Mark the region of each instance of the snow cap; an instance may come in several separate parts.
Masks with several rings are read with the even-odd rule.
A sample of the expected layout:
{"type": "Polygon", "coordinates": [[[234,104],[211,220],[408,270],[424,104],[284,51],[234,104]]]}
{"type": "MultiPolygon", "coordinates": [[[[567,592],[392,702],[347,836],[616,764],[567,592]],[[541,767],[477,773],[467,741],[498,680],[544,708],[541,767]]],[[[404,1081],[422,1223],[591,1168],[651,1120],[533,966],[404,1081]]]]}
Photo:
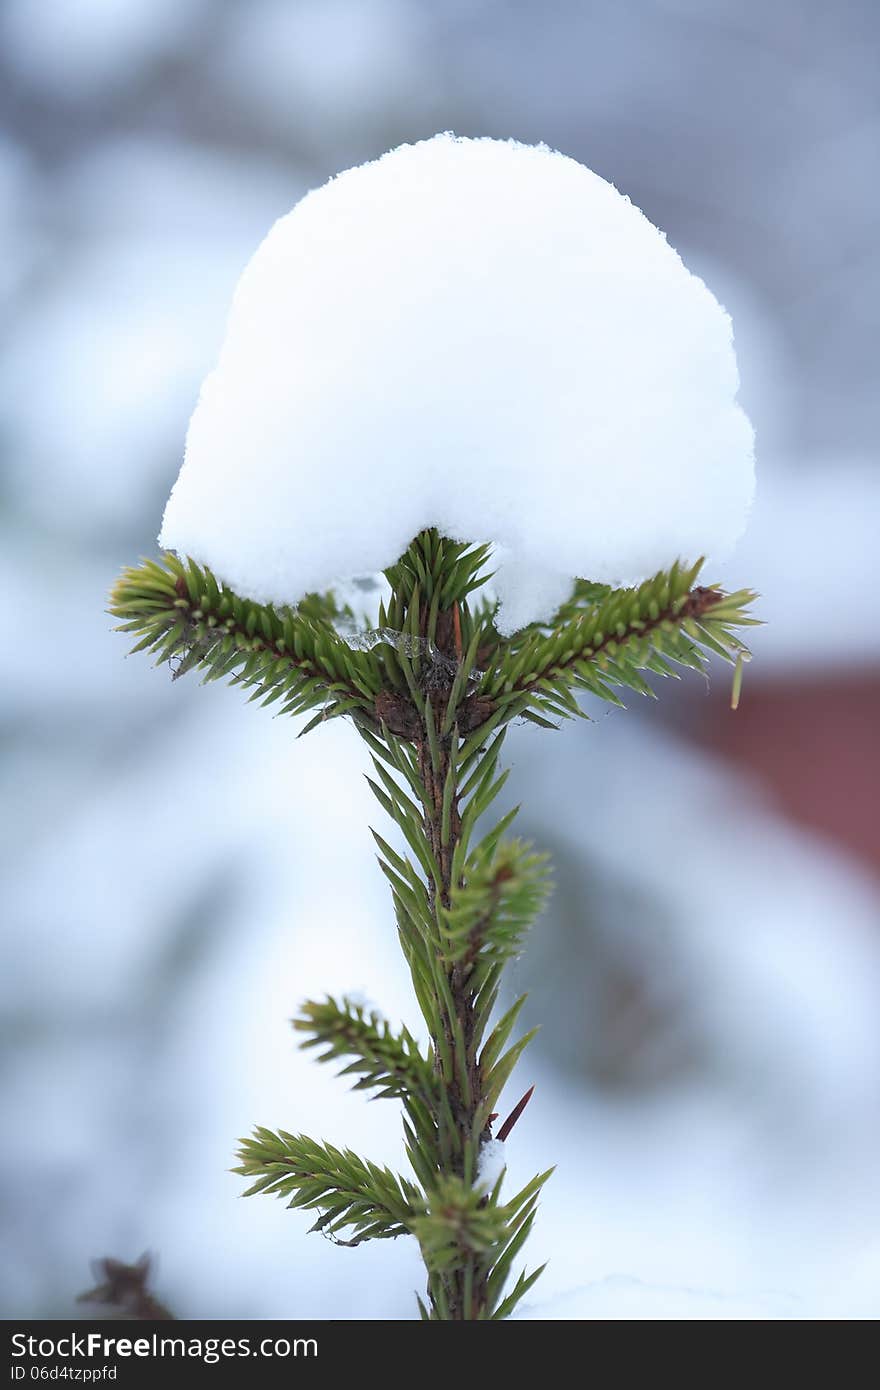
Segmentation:
{"type": "Polygon", "coordinates": [[[506,1169],[506,1154],[504,1142],[498,1139],[490,1139],[482,1144],[479,1154],[477,1170],[477,1184],[484,1184],[491,1192],[506,1169]]]}
{"type": "Polygon", "coordinates": [[[738,378],[729,317],[647,218],[610,184],[572,159],[542,146],[442,134],[343,173],[307,196],[275,224],[241,276],[218,366],[206,379],[188,433],[184,464],[167,505],[159,543],[207,565],[240,594],[261,602],[291,604],[342,579],[376,573],[396,560],[419,530],[431,525],[456,540],[495,542],[502,631],[545,617],[567,596],[574,575],[615,584],[636,582],[675,561],[726,557],[744,527],[753,489],[752,428],[736,400],[738,378]]]}

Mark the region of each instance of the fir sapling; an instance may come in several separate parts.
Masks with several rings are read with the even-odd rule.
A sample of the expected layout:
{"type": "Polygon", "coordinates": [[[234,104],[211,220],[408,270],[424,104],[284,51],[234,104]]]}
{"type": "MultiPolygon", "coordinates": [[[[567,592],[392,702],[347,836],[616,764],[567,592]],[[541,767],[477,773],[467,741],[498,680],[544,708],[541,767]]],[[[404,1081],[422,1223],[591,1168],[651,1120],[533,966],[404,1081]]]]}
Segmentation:
{"type": "Polygon", "coordinates": [[[304,1040],[365,1091],[400,1104],[410,1173],[401,1176],[345,1149],[292,1132],[259,1128],[242,1144],[239,1169],[255,1191],[282,1195],[342,1244],[413,1235],[427,1267],[424,1318],[466,1320],[507,1317],[541,1272],[519,1267],[547,1171],[513,1194],[504,1190],[505,1151],[528,1098],[507,1085],[530,1036],[516,1034],[522,999],[498,1016],[499,983],[549,891],[546,858],[509,833],[513,813],[493,823],[491,807],[506,778],[499,759],[508,725],[519,718],[547,727],[580,714],[584,694],[620,705],[624,693],[655,694],[649,679],[702,668],[713,653],[741,667],[751,594],[699,583],[703,554],[725,555],[743,529],[753,488],[752,431],[736,400],[737,374],[728,316],[641,213],[597,175],[547,148],[441,135],[340,175],[278,222],[241,277],[219,363],[203,387],[159,538],[165,553],[123,573],[114,590],[111,610],[157,660],[243,685],[255,700],[305,720],[301,733],[343,715],[366,743],[375,766],[370,785],[393,830],[373,830],[412,984],[420,1026],[395,1032],[377,1011],[345,997],[306,1002],[294,1023],[304,1040]]]}

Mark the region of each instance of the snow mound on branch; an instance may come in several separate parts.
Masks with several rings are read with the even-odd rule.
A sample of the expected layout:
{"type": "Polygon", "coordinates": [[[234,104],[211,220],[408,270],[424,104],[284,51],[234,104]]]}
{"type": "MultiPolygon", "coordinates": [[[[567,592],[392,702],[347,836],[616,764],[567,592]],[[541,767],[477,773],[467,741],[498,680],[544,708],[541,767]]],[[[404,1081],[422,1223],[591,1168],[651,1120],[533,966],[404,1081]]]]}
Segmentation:
{"type": "Polygon", "coordinates": [[[491,1139],[484,1143],[480,1150],[477,1172],[477,1181],[484,1184],[492,1191],[506,1168],[506,1154],[503,1140],[491,1139]]]}
{"type": "Polygon", "coordinates": [[[661,233],[614,187],[575,161],[545,147],[445,135],[392,151],[375,162],[348,170],[306,197],[274,226],[246,269],[236,291],[218,367],[206,380],[188,433],[185,462],[166,509],[159,543],[206,563],[239,592],[256,600],[291,603],[344,577],[375,573],[393,562],[421,528],[432,525],[453,538],[498,545],[496,585],[506,632],[551,613],[576,575],[611,583],[636,582],[676,558],[725,557],[743,529],[753,489],[752,429],[736,400],[738,377],[729,318],[702,281],[690,274],[661,233]]]}

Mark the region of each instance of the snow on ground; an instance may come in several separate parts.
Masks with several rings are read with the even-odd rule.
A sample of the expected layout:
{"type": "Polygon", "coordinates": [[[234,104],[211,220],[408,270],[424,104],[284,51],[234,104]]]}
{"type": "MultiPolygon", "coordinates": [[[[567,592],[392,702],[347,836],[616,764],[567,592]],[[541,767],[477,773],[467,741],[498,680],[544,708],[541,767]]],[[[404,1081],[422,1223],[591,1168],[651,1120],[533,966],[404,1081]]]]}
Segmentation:
{"type": "Polygon", "coordinates": [[[257,599],[290,602],[333,581],[344,561],[353,573],[372,573],[392,562],[421,527],[435,524],[448,535],[499,544],[497,583],[506,631],[553,611],[575,574],[613,582],[639,580],[676,558],[728,552],[743,528],[752,490],[752,429],[735,399],[738,383],[729,318],[646,218],[609,184],[574,161],[543,147],[442,136],[394,151],[373,163],[349,170],[307,197],[273,228],[244,273],[235,296],[219,367],[206,380],[188,435],[185,462],[165,513],[160,542],[209,564],[238,590],[257,599]]]}
{"type": "Polygon", "coordinates": [[[700,1065],[654,1093],[573,1094],[560,1072],[521,1064],[523,1084],[538,1080],[529,1109],[508,1144],[509,1180],[514,1187],[552,1155],[559,1167],[545,1194],[533,1259],[543,1239],[553,1261],[532,1300],[538,1317],[543,1303],[587,1285],[588,1295],[572,1304],[600,1317],[751,1317],[755,1306],[776,1317],[877,1316],[876,1274],[880,1213],[876,1184],[880,1055],[875,1003],[880,983],[880,899],[876,883],[813,838],[780,824],[747,783],[731,782],[725,770],[630,718],[613,717],[574,735],[565,779],[530,734],[518,746],[510,792],[513,801],[528,793],[527,833],[575,849],[583,863],[582,898],[587,902],[596,864],[643,886],[647,916],[620,926],[666,983],[679,986],[679,1026],[699,1038],[700,1065]],[[559,802],[577,782],[580,759],[590,780],[590,799],[568,818],[560,841],[559,802]],[[687,1290],[696,1290],[706,1312],[688,1303],[687,1290]]]}
{"type": "Polygon", "coordinates": [[[616,1276],[596,1282],[549,1300],[522,1304],[522,1311],[514,1315],[522,1320],[787,1320],[804,1317],[799,1301],[784,1295],[742,1296],[718,1293],[710,1290],[656,1286],[625,1276],[616,1276]]]}
{"type": "MultiPolygon", "coordinates": [[[[385,892],[365,825],[377,817],[363,779],[364,753],[348,728],[331,726],[294,745],[288,720],[248,718],[233,693],[206,687],[157,765],[152,751],[128,768],[117,798],[103,790],[81,808],[82,827],[23,858],[13,914],[54,1013],[87,1008],[93,1030],[59,1050],[28,1053],[10,1090],[6,1121],[17,1140],[18,1189],[51,1188],[65,1196],[52,1236],[68,1254],[160,1252],[162,1293],[182,1313],[194,1316],[325,1316],[333,1306],[362,1317],[412,1317],[421,1277],[415,1244],[405,1240],[343,1251],[305,1230],[308,1223],[270,1198],[237,1199],[241,1182],[229,1173],[235,1140],[257,1123],[300,1129],[396,1165],[404,1163],[396,1105],[367,1102],[297,1049],[287,1021],[306,995],[362,990],[392,1018],[415,1022],[385,892]],[[166,896],[182,903],[206,878],[218,896],[202,913],[213,925],[193,974],[173,954],[162,967],[166,896]],[[154,1024],[139,1052],[127,1034],[117,1055],[101,1025],[119,998],[139,1000],[154,1024]],[[126,805],[135,805],[150,857],[139,864],[126,805]],[[158,1146],[141,1142],[146,1126],[165,1136],[158,1146]],[[47,867],[67,896],[45,891],[47,867]],[[175,990],[166,993],[164,969],[176,973],[175,990]]],[[[688,970],[715,1061],[708,1070],[652,1097],[602,1095],[577,1083],[536,1051],[520,1066],[506,1102],[536,1081],[535,1097],[505,1146],[511,1191],[539,1169],[556,1162],[526,1258],[551,1262],[524,1315],[640,1318],[869,1316],[880,1245],[880,1210],[875,1191],[878,947],[876,890],[820,847],[781,827],[745,790],[731,796],[722,777],[622,719],[571,730],[541,778],[534,757],[540,736],[522,732],[511,741],[515,776],[530,784],[531,831],[564,817],[583,855],[628,852],[658,897],[678,907],[666,952],[670,970],[688,970]],[[578,761],[589,763],[596,809],[591,818],[579,804],[578,761]],[[688,847],[680,883],[659,871],[676,843],[688,847]],[[642,797],[624,793],[638,768],[642,797]]],[[[36,984],[13,970],[6,987],[28,998],[36,984]]],[[[20,1278],[12,1302],[26,1296],[28,1280],[20,1278]]]]}

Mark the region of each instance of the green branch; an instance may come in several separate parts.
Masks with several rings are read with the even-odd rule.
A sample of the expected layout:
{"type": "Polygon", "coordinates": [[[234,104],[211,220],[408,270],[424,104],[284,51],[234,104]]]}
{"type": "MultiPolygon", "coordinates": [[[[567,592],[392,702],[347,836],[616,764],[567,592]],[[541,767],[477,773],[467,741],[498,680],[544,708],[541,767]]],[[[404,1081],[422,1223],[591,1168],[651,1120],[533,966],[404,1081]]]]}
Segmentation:
{"type": "Polygon", "coordinates": [[[479,693],[502,709],[527,697],[530,713],[565,718],[582,714],[574,692],[583,691],[620,706],[615,688],[626,688],[653,698],[654,692],[641,672],[675,677],[677,665],[704,672],[710,653],[732,663],[748,652],[734,630],[755,623],[746,611],[756,595],[745,589],[729,596],[717,588],[694,585],[703,561],[686,570],[677,564],[635,588],[611,591],[577,581],[574,600],[563,610],[565,621],[548,632],[535,627],[515,636],[507,650],[502,650],[495,668],[485,671],[479,693]]]}
{"type": "Polygon", "coordinates": [[[335,631],[326,615],[330,610],[315,595],[306,600],[300,610],[280,609],[243,599],[217,580],[210,570],[166,552],[160,562],[148,560],[123,572],[111,593],[110,613],[122,620],[118,629],[140,638],[132,650],[154,652],[157,664],[170,663],[176,678],[194,668],[203,671],[205,681],[223,678],[253,690],[252,699],[267,705],[281,700],[281,713],[299,715],[320,706],[316,722],[355,711],[370,718],[381,683],[381,672],[369,652],[354,650],[335,631]]]}
{"type": "Polygon", "coordinates": [[[430,1062],[423,1057],[409,1030],[403,1027],[397,1036],[375,1010],[367,1013],[363,1007],[344,998],[340,1003],[329,997],[321,1002],[305,1002],[300,1016],[293,1020],[294,1029],[309,1035],[301,1045],[305,1049],[320,1047],[327,1049],[316,1059],[321,1062],[348,1057],[355,1058],[337,1074],[359,1076],[353,1090],[375,1090],[378,1098],[399,1098],[414,1094],[429,1102],[433,1101],[436,1085],[430,1062]]]}
{"type": "MultiPolygon", "coordinates": [[[[552,1173],[552,1168],[534,1178],[508,1202],[500,1203],[500,1181],[490,1193],[485,1183],[470,1184],[453,1175],[445,1175],[429,1193],[424,1211],[415,1217],[413,1225],[429,1275],[429,1287],[437,1316],[445,1319],[452,1316],[448,1295],[450,1275],[461,1273],[462,1319],[471,1320],[507,1317],[543,1271],[544,1265],[527,1275],[524,1270],[503,1306],[500,1299],[513,1265],[531,1230],[541,1189],[552,1173]]],[[[423,1308],[423,1316],[431,1317],[427,1309],[423,1308]]]]}
{"type": "Polygon", "coordinates": [[[276,1133],[258,1126],[252,1137],[242,1141],[238,1156],[242,1163],[232,1171],[255,1180],[243,1195],[263,1193],[290,1198],[288,1207],[321,1211],[312,1229],[336,1237],[341,1230],[350,1229],[354,1236],[340,1243],[355,1245],[372,1238],[395,1238],[410,1231],[422,1204],[418,1189],[410,1182],[377,1165],[361,1159],[349,1149],[343,1150],[280,1130],[276,1133]]]}
{"type": "Polygon", "coordinates": [[[488,967],[501,966],[519,951],[525,933],[538,917],[549,891],[548,856],[533,852],[530,846],[518,839],[496,844],[480,845],[468,861],[467,874],[451,888],[449,908],[440,908],[438,915],[442,932],[441,949],[446,961],[471,966],[480,955],[488,967]]]}

